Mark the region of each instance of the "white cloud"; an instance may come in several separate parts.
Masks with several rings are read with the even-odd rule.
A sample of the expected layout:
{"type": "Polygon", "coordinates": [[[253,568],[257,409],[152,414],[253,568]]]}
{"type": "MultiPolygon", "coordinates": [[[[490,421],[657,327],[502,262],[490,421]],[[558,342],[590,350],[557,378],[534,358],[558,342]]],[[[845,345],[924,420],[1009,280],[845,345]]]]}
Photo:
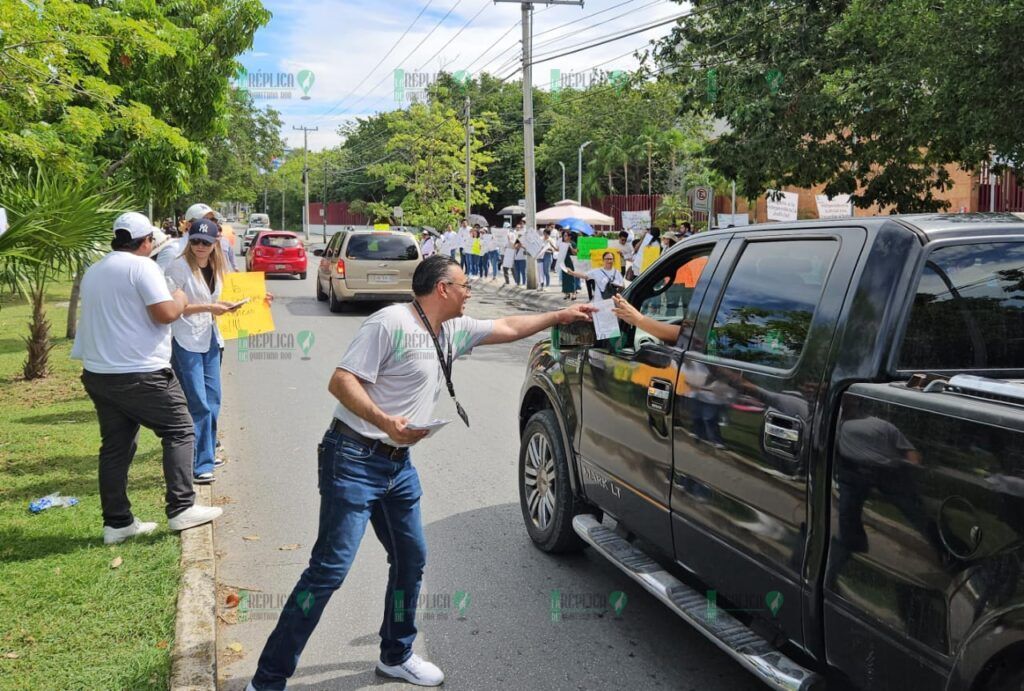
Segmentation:
{"type": "MultiPolygon", "coordinates": [[[[439,20],[423,16],[387,59],[360,85],[364,78],[399,38],[420,9],[420,2],[367,4],[366,0],[318,0],[288,4],[276,25],[274,20],[262,30],[273,35],[278,70],[289,72],[310,69],[317,75],[309,100],[273,103],[283,113],[288,144],[301,146],[302,133],[291,130],[293,125],[319,126],[319,132],[309,134],[312,151],[341,141],[335,128],[353,115],[400,107],[394,96],[393,69],[434,73],[443,68],[453,72],[475,62],[470,71],[476,74],[483,65],[491,72],[509,57],[509,66],[499,72],[509,73],[517,63],[522,29],[518,26],[497,42],[522,16],[518,4],[466,1],[457,9],[463,16],[456,21],[449,17],[411,56],[407,57],[439,20]],[[483,7],[481,15],[455,39],[465,21],[483,7]]],[[[621,0],[594,0],[583,9],[571,6],[538,7],[534,15],[535,48],[538,55],[559,53],[588,42],[685,11],[686,7],[669,1],[636,0],[620,8],[609,9],[621,0]],[[548,30],[574,20],[582,21],[553,31],[548,30]],[[592,19],[585,18],[606,9],[592,19]]],[[[622,54],[645,45],[647,40],[669,34],[669,25],[585,51],[546,62],[534,68],[534,83],[546,89],[552,67],[564,73],[585,72],[601,62],[600,70],[635,68],[636,59],[622,54]]],[[[454,0],[445,0],[429,10],[443,12],[454,4],[454,0]]]]}

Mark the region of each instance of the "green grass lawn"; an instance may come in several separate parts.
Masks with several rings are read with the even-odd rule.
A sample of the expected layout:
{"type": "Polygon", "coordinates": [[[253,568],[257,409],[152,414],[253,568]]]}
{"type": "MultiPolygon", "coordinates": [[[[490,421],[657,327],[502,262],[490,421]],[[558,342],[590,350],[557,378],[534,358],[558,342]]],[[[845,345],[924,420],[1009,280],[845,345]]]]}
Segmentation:
{"type": "Polygon", "coordinates": [[[98,427],[92,405],[79,382],[80,363],[69,359],[71,343],[64,337],[70,283],[52,287],[48,310],[55,346],[51,354],[51,375],[45,379],[26,383],[21,378],[30,308],[22,301],[6,297],[0,300],[0,600],[0,689],[167,689],[179,571],[180,543],[166,528],[159,442],[151,432],[143,429],[129,479],[129,494],[138,517],[160,523],[156,534],[110,547],[102,543],[102,522],[97,483],[98,427]],[[55,492],[80,498],[79,506],[54,508],[33,516],[28,510],[28,501],[55,492]],[[110,568],[116,556],[124,561],[118,569],[110,568]]]}

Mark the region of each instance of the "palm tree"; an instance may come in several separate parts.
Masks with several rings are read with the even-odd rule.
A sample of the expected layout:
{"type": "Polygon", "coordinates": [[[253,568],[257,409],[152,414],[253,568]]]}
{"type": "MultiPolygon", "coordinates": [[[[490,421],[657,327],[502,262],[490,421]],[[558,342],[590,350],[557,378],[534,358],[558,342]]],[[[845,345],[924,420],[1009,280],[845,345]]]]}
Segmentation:
{"type": "Polygon", "coordinates": [[[46,289],[51,280],[75,274],[101,255],[110,244],[112,220],[127,206],[126,185],[111,185],[99,176],[72,179],[38,170],[12,176],[0,182],[0,207],[7,208],[9,228],[0,238],[0,281],[15,289],[32,302],[32,313],[29,335],[26,339],[27,357],[22,370],[26,380],[44,377],[48,372],[48,356],[52,348],[45,306],[46,289]]]}

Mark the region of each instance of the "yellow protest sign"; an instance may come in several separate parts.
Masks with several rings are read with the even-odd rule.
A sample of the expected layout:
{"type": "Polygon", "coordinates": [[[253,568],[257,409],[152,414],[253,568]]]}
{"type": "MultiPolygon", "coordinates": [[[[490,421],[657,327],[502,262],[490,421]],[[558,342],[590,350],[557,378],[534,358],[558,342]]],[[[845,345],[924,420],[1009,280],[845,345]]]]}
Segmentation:
{"type": "Polygon", "coordinates": [[[602,258],[604,254],[611,252],[614,256],[614,268],[620,271],[623,269],[621,254],[618,250],[612,249],[595,249],[590,252],[591,267],[603,267],[603,262],[602,258]]]}
{"type": "Polygon", "coordinates": [[[641,271],[645,270],[659,258],[661,252],[661,248],[656,246],[649,246],[644,248],[641,265],[641,271]]]}
{"type": "Polygon", "coordinates": [[[379,224],[374,224],[373,229],[377,231],[386,231],[390,230],[390,225],[385,223],[377,223],[379,224]]]}
{"type": "Polygon", "coordinates": [[[236,310],[216,318],[221,335],[225,339],[237,339],[241,331],[249,335],[271,332],[275,330],[271,309],[266,300],[265,276],[263,272],[231,272],[224,275],[224,285],[221,296],[221,301],[236,302],[248,298],[248,302],[236,310]]]}

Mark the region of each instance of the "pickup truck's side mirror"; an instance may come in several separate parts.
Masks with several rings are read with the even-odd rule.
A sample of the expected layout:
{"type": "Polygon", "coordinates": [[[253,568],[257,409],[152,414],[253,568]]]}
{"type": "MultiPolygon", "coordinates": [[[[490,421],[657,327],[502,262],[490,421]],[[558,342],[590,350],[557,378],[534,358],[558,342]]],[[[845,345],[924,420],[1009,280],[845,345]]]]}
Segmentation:
{"type": "Polygon", "coordinates": [[[324,249],[322,249],[318,248],[313,251],[313,255],[318,257],[322,257],[324,254],[324,249]]]}
{"type": "Polygon", "coordinates": [[[593,346],[596,341],[596,334],[593,322],[581,321],[565,325],[554,327],[557,331],[558,346],[563,347],[586,347],[593,346]]]}

